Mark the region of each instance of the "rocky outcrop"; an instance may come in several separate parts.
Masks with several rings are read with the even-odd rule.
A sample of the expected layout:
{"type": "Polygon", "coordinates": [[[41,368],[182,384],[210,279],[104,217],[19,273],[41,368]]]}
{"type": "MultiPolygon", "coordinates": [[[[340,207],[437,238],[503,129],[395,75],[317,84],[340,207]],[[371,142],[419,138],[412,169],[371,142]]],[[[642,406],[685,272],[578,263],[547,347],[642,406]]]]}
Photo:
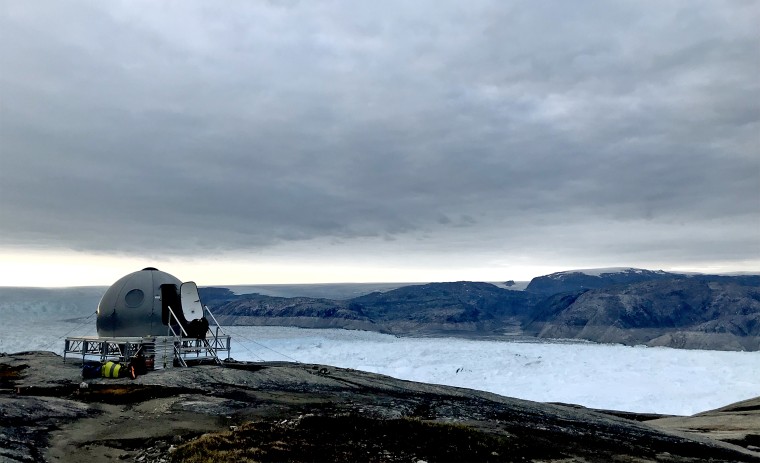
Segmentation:
{"type": "Polygon", "coordinates": [[[760,288],[742,285],[733,280],[697,278],[659,280],[556,295],[548,298],[538,305],[535,318],[527,327],[527,331],[540,337],[585,339],[598,342],[611,342],[629,344],[643,344],[687,348],[735,350],[757,350],[760,346],[760,288]]]}
{"type": "Polygon", "coordinates": [[[619,285],[625,285],[649,281],[670,280],[687,278],[687,275],[665,272],[660,270],[656,271],[633,268],[617,269],[575,270],[559,272],[533,278],[527,287],[525,291],[546,295],[592,289],[606,288],[619,285]]]}
{"type": "Polygon", "coordinates": [[[595,289],[579,288],[573,273],[562,274],[562,288],[576,288],[572,291],[548,295],[527,291],[513,291],[487,283],[469,282],[436,283],[408,286],[385,292],[377,292],[347,300],[272,297],[255,294],[239,296],[217,290],[214,310],[221,323],[233,325],[287,325],[308,328],[334,328],[361,329],[401,335],[437,335],[488,336],[509,334],[528,335],[549,338],[574,338],[606,343],[641,344],[682,348],[727,350],[760,350],[760,277],[690,276],[630,269],[619,274],[603,273],[595,289]]]}
{"type": "Polygon", "coordinates": [[[760,451],[760,397],[728,405],[718,409],[704,412],[688,417],[659,417],[649,421],[648,424],[672,432],[683,432],[695,434],[729,443],[735,444],[756,452],[760,451]]]}
{"type": "Polygon", "coordinates": [[[528,293],[503,289],[489,283],[467,282],[454,282],[407,286],[382,293],[376,292],[348,300],[337,300],[306,298],[281,298],[258,295],[239,296],[214,308],[220,323],[252,325],[289,325],[307,328],[334,328],[365,329],[396,334],[471,333],[484,333],[493,334],[519,326],[522,320],[527,317],[537,297],[528,293]]]}
{"type": "Polygon", "coordinates": [[[335,319],[360,320],[368,320],[365,315],[345,301],[299,297],[288,298],[267,296],[255,294],[241,296],[232,301],[227,302],[216,308],[215,313],[221,316],[234,317],[242,316],[253,317],[310,317],[320,319],[330,318],[335,319]]]}
{"type": "Polygon", "coordinates": [[[352,299],[351,305],[374,321],[383,325],[388,332],[400,334],[444,331],[483,332],[496,333],[520,323],[530,312],[536,300],[535,296],[528,293],[503,289],[487,283],[461,281],[449,283],[434,283],[404,287],[384,293],[375,293],[352,299]]]}
{"type": "MultiPolygon", "coordinates": [[[[0,408],[0,460],[12,462],[41,461],[135,461],[143,463],[178,461],[239,461],[245,458],[261,461],[436,461],[651,462],[758,462],[760,457],[742,438],[736,445],[719,441],[720,436],[704,436],[710,425],[700,424],[699,432],[670,430],[603,411],[574,406],[530,402],[472,390],[404,381],[376,374],[321,365],[285,363],[235,364],[170,369],[150,372],[135,379],[98,379],[81,382],[78,366],[50,353],[22,353],[0,356],[0,372],[4,372],[0,408]]],[[[745,422],[746,435],[757,435],[757,423],[745,422]]],[[[643,420],[665,417],[631,416],[643,420]]]]}

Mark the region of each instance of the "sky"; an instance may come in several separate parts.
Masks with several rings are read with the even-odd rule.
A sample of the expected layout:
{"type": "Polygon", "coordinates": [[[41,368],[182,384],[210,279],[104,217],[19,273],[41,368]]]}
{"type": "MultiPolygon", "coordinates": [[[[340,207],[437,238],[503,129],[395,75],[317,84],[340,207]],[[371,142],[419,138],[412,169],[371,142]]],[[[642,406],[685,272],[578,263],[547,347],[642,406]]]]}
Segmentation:
{"type": "Polygon", "coordinates": [[[286,1],[0,1],[0,286],[107,285],[128,273],[150,265],[201,284],[483,280],[525,280],[538,275],[575,268],[631,266],[654,269],[713,272],[760,271],[760,28],[760,3],[753,1],[456,1],[312,2],[286,1]]]}

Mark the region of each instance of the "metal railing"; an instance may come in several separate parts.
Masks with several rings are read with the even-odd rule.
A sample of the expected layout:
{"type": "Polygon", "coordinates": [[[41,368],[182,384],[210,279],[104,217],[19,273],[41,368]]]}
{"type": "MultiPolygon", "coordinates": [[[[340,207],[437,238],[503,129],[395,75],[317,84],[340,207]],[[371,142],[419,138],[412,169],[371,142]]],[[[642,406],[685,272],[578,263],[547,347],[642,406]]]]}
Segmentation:
{"type": "Polygon", "coordinates": [[[167,336],[171,336],[173,339],[173,347],[174,357],[181,366],[188,367],[182,351],[183,336],[187,336],[187,333],[176,315],[169,305],[168,307],[169,317],[167,325],[167,336]],[[173,322],[175,322],[179,327],[181,334],[179,334],[174,330],[173,322]]]}
{"type": "MultiPolygon", "coordinates": [[[[161,348],[163,353],[161,357],[165,367],[170,367],[171,359],[181,366],[188,366],[187,361],[196,361],[200,362],[211,360],[220,365],[224,364],[218,355],[225,352],[229,358],[231,338],[221,327],[212,312],[204,305],[204,314],[208,315],[207,320],[211,320],[205,334],[199,337],[191,337],[172,308],[168,306],[169,316],[167,327],[167,336],[127,337],[115,337],[111,338],[90,336],[78,337],[66,337],[63,352],[63,361],[65,362],[69,354],[80,355],[83,362],[89,359],[96,359],[102,362],[109,360],[127,361],[142,348],[151,348],[154,352],[160,339],[161,348]]],[[[156,356],[156,363],[160,359],[156,356]]]]}
{"type": "Polygon", "coordinates": [[[183,336],[188,336],[188,335],[184,328],[182,324],[170,306],[166,308],[168,308],[170,316],[167,325],[168,330],[167,331],[167,335],[172,335],[172,336],[181,338],[183,336]],[[172,324],[172,320],[176,321],[176,323],[179,327],[182,335],[177,334],[172,324]]]}
{"type": "Polygon", "coordinates": [[[168,325],[168,332],[175,340],[175,357],[182,366],[187,366],[187,360],[212,360],[217,364],[222,365],[222,361],[219,357],[219,351],[227,352],[228,356],[230,351],[230,336],[225,333],[214,316],[208,308],[204,306],[204,313],[207,313],[213,321],[213,331],[211,323],[202,337],[191,337],[186,330],[173,310],[169,306],[170,319],[168,325]],[[181,334],[176,332],[174,328],[174,324],[180,327],[181,334]]]}
{"type": "Polygon", "coordinates": [[[213,347],[215,351],[222,351],[227,352],[227,357],[229,357],[231,346],[230,347],[231,336],[224,331],[213,314],[207,306],[204,306],[204,312],[208,314],[211,319],[214,323],[214,332],[211,331],[211,325],[209,325],[208,332],[212,335],[213,343],[213,347]],[[220,332],[223,334],[220,336],[220,332]]]}
{"type": "Polygon", "coordinates": [[[65,362],[68,354],[81,354],[83,363],[89,357],[94,357],[103,362],[109,359],[127,359],[136,353],[143,341],[142,338],[136,338],[138,337],[117,339],[109,338],[85,337],[67,337],[64,342],[63,361],[65,362]]]}

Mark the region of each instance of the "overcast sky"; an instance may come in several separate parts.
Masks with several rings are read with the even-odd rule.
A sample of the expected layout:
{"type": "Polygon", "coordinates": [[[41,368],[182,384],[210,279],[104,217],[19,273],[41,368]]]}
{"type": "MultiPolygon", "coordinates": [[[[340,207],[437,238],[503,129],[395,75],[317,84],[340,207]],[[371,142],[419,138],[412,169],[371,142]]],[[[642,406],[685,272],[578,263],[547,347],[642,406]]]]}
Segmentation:
{"type": "Polygon", "coordinates": [[[20,1],[0,1],[0,285],[109,284],[121,275],[150,264],[201,284],[273,282],[491,280],[519,279],[570,268],[618,266],[707,271],[760,271],[760,5],[757,1],[384,1],[380,2],[20,1]]]}

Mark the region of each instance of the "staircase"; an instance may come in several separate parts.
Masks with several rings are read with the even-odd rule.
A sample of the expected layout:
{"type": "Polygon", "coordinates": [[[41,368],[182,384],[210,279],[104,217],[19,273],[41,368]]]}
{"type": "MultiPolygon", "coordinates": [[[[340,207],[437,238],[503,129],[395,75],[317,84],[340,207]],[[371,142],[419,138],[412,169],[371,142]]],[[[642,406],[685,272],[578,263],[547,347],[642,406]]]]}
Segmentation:
{"type": "Polygon", "coordinates": [[[204,306],[204,315],[210,323],[204,338],[189,337],[171,308],[169,308],[170,316],[170,322],[168,326],[168,336],[172,337],[174,345],[174,357],[178,364],[185,367],[191,364],[214,363],[221,366],[223,363],[218,354],[226,352],[225,358],[229,357],[231,337],[225,333],[208,307],[204,306]],[[178,327],[180,332],[175,331],[173,323],[178,327]]]}
{"type": "Polygon", "coordinates": [[[121,337],[105,338],[89,336],[79,337],[66,337],[63,352],[63,361],[66,362],[67,356],[73,354],[81,357],[82,363],[89,359],[103,363],[109,360],[127,363],[140,349],[146,358],[154,357],[154,369],[170,368],[176,365],[186,367],[190,364],[212,363],[223,366],[223,359],[229,357],[231,337],[225,333],[210,310],[204,306],[203,315],[210,322],[204,338],[189,337],[170,307],[170,318],[166,336],[130,337],[121,337]]]}

